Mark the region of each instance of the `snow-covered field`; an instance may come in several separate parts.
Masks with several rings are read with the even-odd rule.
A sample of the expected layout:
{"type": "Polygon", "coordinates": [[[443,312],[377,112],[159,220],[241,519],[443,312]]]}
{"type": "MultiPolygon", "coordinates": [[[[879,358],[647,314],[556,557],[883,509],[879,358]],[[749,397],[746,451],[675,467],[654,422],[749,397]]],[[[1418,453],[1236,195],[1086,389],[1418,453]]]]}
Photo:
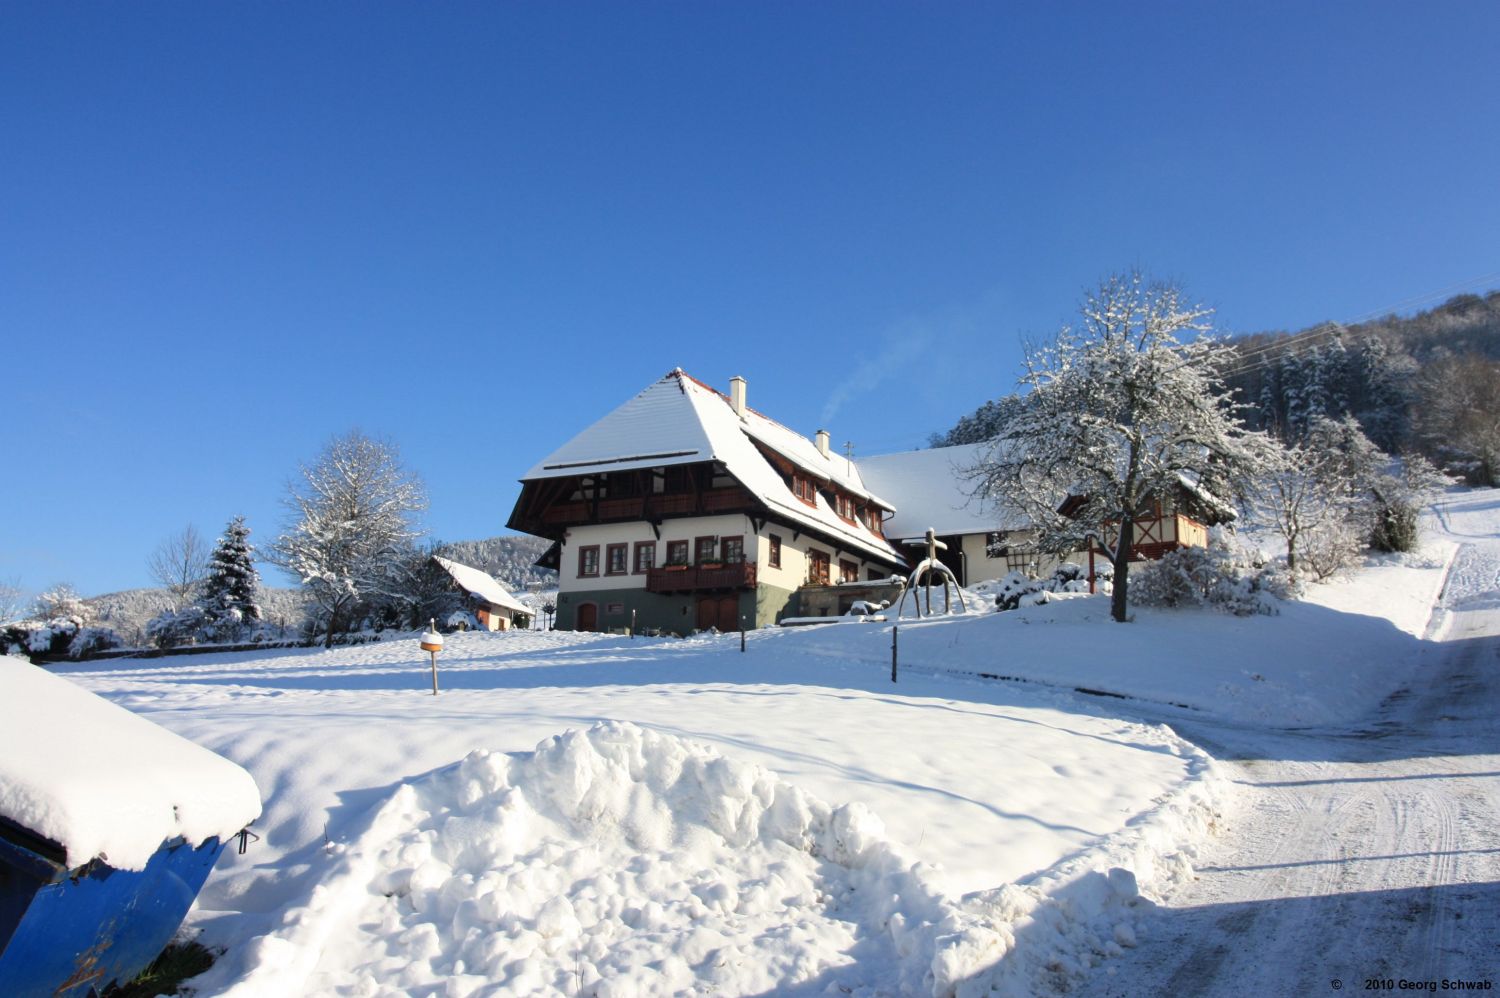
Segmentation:
{"type": "Polygon", "coordinates": [[[1324,724],[1364,712],[1414,670],[1453,545],[1439,541],[1418,557],[1378,566],[1270,617],[1241,619],[1200,611],[1140,611],[1132,626],[1109,623],[1103,598],[1068,599],[1021,611],[901,624],[901,681],[890,683],[890,627],[853,623],[752,633],[742,655],[737,635],[680,640],[537,632],[453,635],[440,659],[442,694],[434,698],[416,640],[346,648],[209,655],[61,669],[80,683],[240,763],[254,775],[266,800],[259,841],[215,871],[193,919],[210,941],[230,948],[202,984],[205,992],[371,994],[963,993],[999,984],[1019,994],[1060,987],[1131,942],[1141,902],[1185,875],[1228,787],[1204,753],[1160,725],[1125,719],[1136,709],[1282,726],[1324,724]],[[1075,694],[1075,685],[1140,699],[1120,700],[1075,694]]]}

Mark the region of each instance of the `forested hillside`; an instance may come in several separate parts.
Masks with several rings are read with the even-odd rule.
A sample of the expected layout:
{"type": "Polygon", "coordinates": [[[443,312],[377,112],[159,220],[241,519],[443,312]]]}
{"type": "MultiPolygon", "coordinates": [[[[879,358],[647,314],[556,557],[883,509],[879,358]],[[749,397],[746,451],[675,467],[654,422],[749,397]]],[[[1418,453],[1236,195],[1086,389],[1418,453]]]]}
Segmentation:
{"type": "Polygon", "coordinates": [[[551,543],[545,539],[522,535],[511,535],[484,539],[441,544],[439,550],[444,556],[461,563],[486,571],[513,592],[523,591],[528,583],[536,582],[555,586],[557,576],[555,570],[535,568],[533,564],[545,551],[551,543]]]}
{"type": "MultiPolygon", "coordinates": [[[[1284,439],[1299,437],[1315,417],[1355,416],[1369,439],[1388,452],[1415,450],[1480,484],[1496,484],[1500,468],[1500,290],[1483,295],[1459,295],[1436,308],[1407,317],[1393,315],[1348,326],[1330,322],[1295,333],[1267,332],[1236,337],[1231,343],[1235,354],[1223,374],[1245,408],[1244,417],[1253,428],[1265,429],[1284,439]]],[[[974,442],[994,437],[1004,425],[1017,400],[1012,394],[986,403],[948,430],[929,439],[933,447],[974,442]]]]}

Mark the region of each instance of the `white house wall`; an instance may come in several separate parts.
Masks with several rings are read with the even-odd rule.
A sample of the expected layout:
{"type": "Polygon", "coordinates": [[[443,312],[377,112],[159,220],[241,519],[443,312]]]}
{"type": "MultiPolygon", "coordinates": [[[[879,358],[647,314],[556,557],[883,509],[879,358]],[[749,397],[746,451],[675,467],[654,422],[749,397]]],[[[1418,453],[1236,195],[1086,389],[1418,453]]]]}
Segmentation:
{"type": "Polygon", "coordinates": [[[829,554],[831,580],[838,581],[839,561],[854,561],[858,566],[858,577],[863,580],[872,569],[884,577],[893,572],[889,565],[862,558],[859,554],[813,538],[791,526],[769,522],[758,532],[743,513],[664,520],[659,539],[646,521],[571,527],[563,540],[559,556],[559,588],[561,592],[640,589],[645,587],[646,574],[633,574],[635,545],[639,542],[655,542],[657,567],[665,564],[667,546],[670,541],[687,541],[690,559],[694,557],[696,540],[703,536],[742,536],[745,556],[757,565],[757,582],[793,591],[806,582],[811,548],[829,554]],[[608,545],[627,544],[627,574],[605,575],[608,545]],[[584,546],[599,547],[599,574],[579,576],[579,551],[584,546]],[[780,568],[770,568],[770,536],[780,536],[782,543],[780,568]]]}
{"type": "Polygon", "coordinates": [[[562,543],[559,565],[559,587],[562,592],[585,590],[636,589],[644,588],[647,576],[632,574],[635,543],[653,541],[656,545],[656,566],[665,565],[667,545],[672,541],[687,541],[690,561],[694,556],[695,539],[704,536],[743,536],[747,555],[754,550],[752,544],[755,534],[747,518],[742,513],[710,516],[669,519],[663,522],[659,539],[646,521],[570,527],[562,543]],[[605,575],[605,564],[608,544],[627,543],[627,575],[605,575]],[[579,576],[579,548],[597,544],[600,554],[598,576],[579,576]]]}
{"type": "MultiPolygon", "coordinates": [[[[971,585],[984,581],[1002,578],[1012,570],[1006,556],[991,557],[987,552],[987,533],[970,533],[961,536],[961,547],[965,561],[967,583],[971,585]]],[[[1030,555],[1029,559],[1035,563],[1033,568],[1022,570],[1040,577],[1048,576],[1062,563],[1066,561],[1086,567],[1088,562],[1087,551],[1074,553],[1064,557],[1040,552],[1030,555]]],[[[1030,542],[1031,532],[1017,531],[1011,533],[1012,545],[1023,545],[1030,542]]]]}

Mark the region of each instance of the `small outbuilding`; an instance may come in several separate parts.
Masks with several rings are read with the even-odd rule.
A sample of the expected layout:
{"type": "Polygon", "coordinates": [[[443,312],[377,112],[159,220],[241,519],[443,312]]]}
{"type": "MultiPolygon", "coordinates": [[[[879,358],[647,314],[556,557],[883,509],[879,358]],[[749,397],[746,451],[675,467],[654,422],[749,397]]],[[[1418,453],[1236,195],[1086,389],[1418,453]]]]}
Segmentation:
{"type": "Polygon", "coordinates": [[[533,611],[507,591],[498,581],[482,570],[435,555],[433,560],[453,579],[455,588],[465,597],[464,609],[473,614],[481,630],[496,631],[530,627],[533,611]]]}

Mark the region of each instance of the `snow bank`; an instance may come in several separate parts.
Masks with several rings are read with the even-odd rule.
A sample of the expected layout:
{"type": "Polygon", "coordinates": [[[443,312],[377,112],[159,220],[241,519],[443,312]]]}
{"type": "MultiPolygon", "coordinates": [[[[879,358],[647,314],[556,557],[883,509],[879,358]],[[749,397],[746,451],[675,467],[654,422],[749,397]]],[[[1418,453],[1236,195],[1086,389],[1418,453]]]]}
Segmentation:
{"type": "MultiPolygon", "coordinates": [[[[431,988],[456,996],[495,986],[518,993],[543,990],[611,996],[676,994],[706,986],[719,993],[757,993],[838,982],[846,993],[884,987],[910,995],[943,987],[932,971],[941,931],[964,916],[928,887],[922,871],[885,838],[879,819],[858,804],[834,809],[757,767],[733,762],[704,747],[614,721],[547,740],[527,756],[475,751],[457,766],[401,788],[378,810],[365,833],[347,847],[333,847],[333,870],[304,906],[288,911],[280,929],[253,942],[241,958],[249,970],[226,995],[410,992],[431,988]]],[[[197,982],[211,989],[219,984],[212,976],[197,982]]]]}
{"type": "Polygon", "coordinates": [[[260,796],[252,777],[241,767],[78,686],[19,659],[0,656],[0,815],[63,846],[70,866],[80,865],[97,856],[119,869],[140,870],[164,841],[180,837],[195,846],[215,836],[225,840],[261,814],[260,796]]]}
{"type": "MultiPolygon", "coordinates": [[[[472,753],[459,764],[397,789],[350,844],[328,846],[328,871],[304,902],[285,911],[278,929],[251,942],[194,983],[202,992],[230,995],[424,993],[445,994],[560,992],[611,998],[709,991],[722,994],[803,993],[969,995],[994,987],[1022,995],[1056,983],[1133,943],[1135,914],[1146,907],[1137,885],[1188,869],[1175,855],[1183,834],[1202,835],[1211,781],[1196,779],[1122,834],[1027,886],[1010,885],[961,900],[945,898],[933,887],[930,868],[911,859],[886,837],[880,819],[858,803],[833,808],[759,767],[727,760],[712,749],[627,723],[607,722],[546,740],[531,754],[472,753]]],[[[1212,765],[1184,743],[1199,778],[1212,765]]]]}

